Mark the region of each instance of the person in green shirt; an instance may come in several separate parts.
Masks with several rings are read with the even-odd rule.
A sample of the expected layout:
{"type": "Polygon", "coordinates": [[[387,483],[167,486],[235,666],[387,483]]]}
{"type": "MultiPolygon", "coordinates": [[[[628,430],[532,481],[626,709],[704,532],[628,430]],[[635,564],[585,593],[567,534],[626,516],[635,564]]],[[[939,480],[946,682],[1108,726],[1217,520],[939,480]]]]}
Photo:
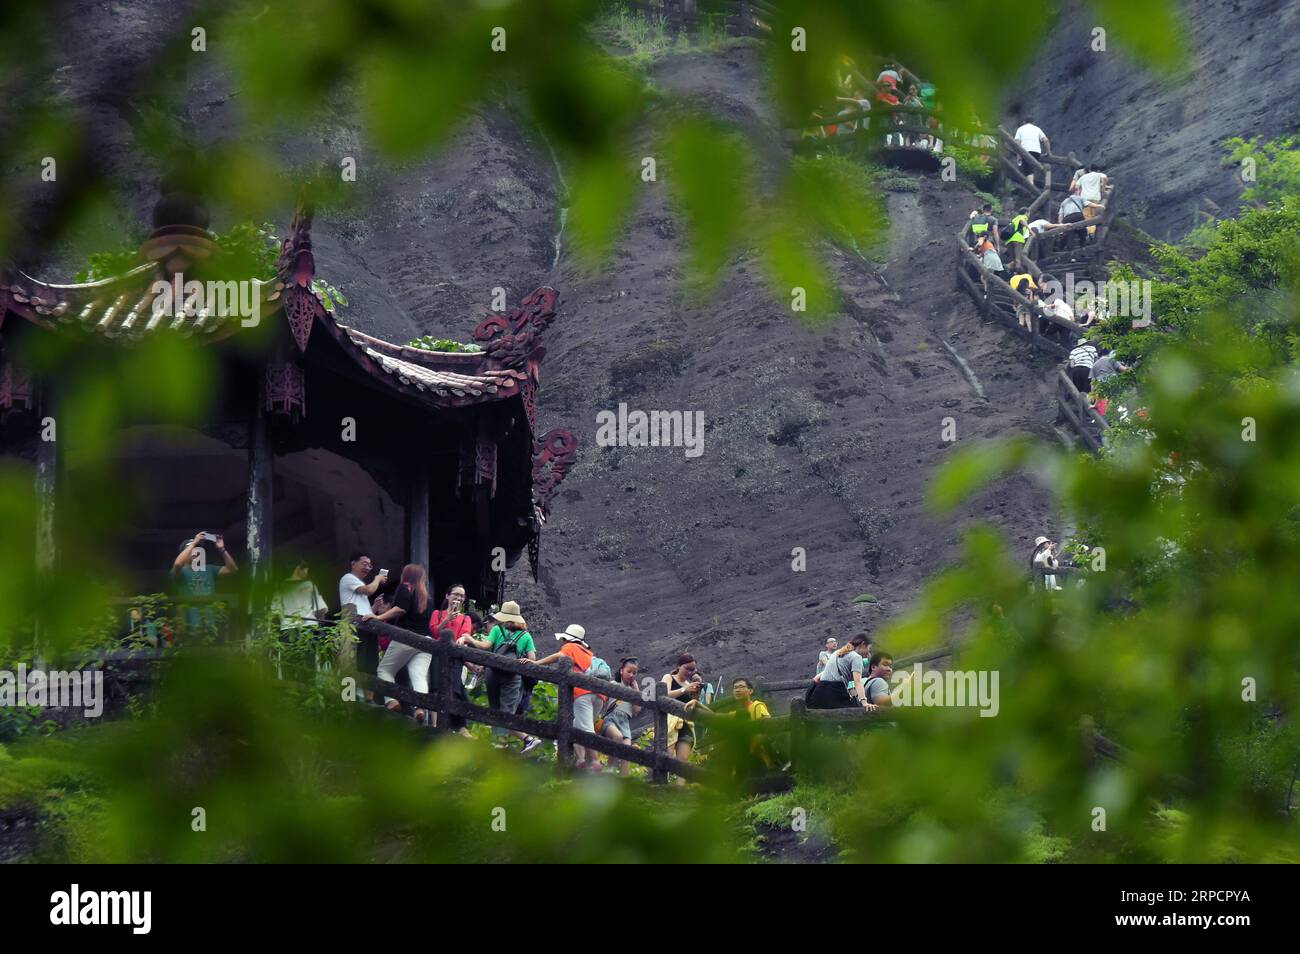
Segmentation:
{"type": "MultiPolygon", "coordinates": [[[[536,659],[535,645],[526,620],[521,614],[519,603],[507,600],[492,617],[496,621],[483,639],[470,636],[465,637],[466,644],[513,659],[536,659]]],[[[522,676],[488,667],[486,675],[486,689],[491,708],[516,716],[523,693],[522,676]]],[[[523,755],[529,753],[542,744],[542,740],[518,730],[510,730],[495,725],[492,733],[503,738],[510,734],[524,741],[523,755]]]]}

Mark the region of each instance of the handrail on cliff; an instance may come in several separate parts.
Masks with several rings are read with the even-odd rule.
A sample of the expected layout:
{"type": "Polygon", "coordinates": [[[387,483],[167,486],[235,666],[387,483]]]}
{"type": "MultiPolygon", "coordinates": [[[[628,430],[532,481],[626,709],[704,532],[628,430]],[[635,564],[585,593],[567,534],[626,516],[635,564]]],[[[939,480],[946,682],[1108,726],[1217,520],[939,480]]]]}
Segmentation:
{"type": "MultiPolygon", "coordinates": [[[[992,316],[1040,350],[1061,358],[1068,356],[1074,342],[1086,332],[1086,327],[1055,315],[1042,314],[1028,298],[1011,288],[1006,280],[984,267],[967,242],[970,228],[968,221],[956,234],[958,283],[971,294],[984,317],[992,316]],[[1042,332],[1056,327],[1067,336],[1067,345],[1042,332]],[[1022,309],[1030,314],[1030,328],[1023,327],[1017,313],[1022,309]]],[[[1042,284],[1044,271],[1040,263],[1050,256],[1068,256],[1064,261],[1048,262],[1053,271],[1072,272],[1076,265],[1089,267],[1099,261],[1117,208],[1115,188],[1112,184],[1102,197],[1102,215],[1028,235],[1023,248],[1023,265],[1036,284],[1042,284]],[[1093,230],[1093,241],[1078,250],[1042,251],[1059,245],[1066,236],[1084,230],[1093,230]]],[[[1008,181],[1033,198],[1027,208],[1031,220],[1037,212],[1050,219],[1054,192],[1068,192],[1068,187],[1054,184],[1053,167],[1078,168],[1082,165],[1075,154],[1028,153],[1002,124],[997,126],[1003,148],[998,161],[1008,181]],[[1022,160],[1042,182],[1041,187],[1025,174],[1014,159],[1022,160]]],[[[1100,450],[1108,424],[1064,373],[1058,370],[1057,402],[1062,417],[1068,421],[1084,443],[1094,452],[1100,450]]]]}

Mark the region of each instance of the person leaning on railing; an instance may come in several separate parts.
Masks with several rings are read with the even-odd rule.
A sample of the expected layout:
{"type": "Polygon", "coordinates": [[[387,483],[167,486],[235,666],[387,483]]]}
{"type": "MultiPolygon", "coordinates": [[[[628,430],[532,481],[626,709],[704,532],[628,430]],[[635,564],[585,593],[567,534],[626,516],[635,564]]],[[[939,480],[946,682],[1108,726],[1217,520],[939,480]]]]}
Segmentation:
{"type": "Polygon", "coordinates": [[[811,709],[827,709],[844,708],[860,705],[869,710],[874,709],[866,699],[863,684],[864,652],[870,652],[871,641],[865,634],[859,634],[852,637],[848,645],[840,649],[814,681],[806,696],[806,706],[811,709]]]}
{"type": "MultiPolygon", "coordinates": [[[[565,658],[569,660],[573,668],[582,673],[594,675],[593,668],[598,658],[586,639],[586,629],[578,624],[569,624],[563,633],[556,633],[555,638],[562,643],[559,650],[541,659],[524,661],[546,666],[565,658]]],[[[596,710],[599,697],[590,689],[575,686],[572,690],[574,699],[573,708],[573,724],[576,729],[595,734],[596,710]]],[[[577,769],[597,772],[601,771],[598,753],[579,743],[573,743],[577,769]]],[[[608,670],[606,666],[603,675],[608,675],[608,670]]]]}
{"type": "MultiPolygon", "coordinates": [[[[612,696],[605,700],[602,710],[596,724],[597,733],[616,742],[632,743],[631,718],[641,711],[641,706],[625,700],[616,699],[612,696]]],[[[620,660],[619,667],[615,674],[615,682],[628,688],[637,688],[637,679],[639,671],[639,661],[634,657],[625,657],[620,660]]],[[[619,774],[626,776],[629,772],[631,763],[625,760],[609,756],[607,766],[612,772],[617,761],[619,774]]]]}
{"type": "Polygon", "coordinates": [[[1010,287],[1028,299],[1029,305],[1017,302],[1016,309],[1018,325],[1031,333],[1034,329],[1035,313],[1038,301],[1038,286],[1029,272],[1022,272],[1011,276],[1010,287]]]}
{"type": "MultiPolygon", "coordinates": [[[[416,564],[408,564],[403,568],[392,604],[375,617],[378,621],[390,623],[415,635],[428,636],[434,601],[428,592],[427,573],[424,567],[416,564]]],[[[398,673],[406,669],[413,691],[424,694],[429,694],[429,671],[432,664],[432,654],[420,651],[404,643],[392,640],[386,648],[377,668],[377,678],[386,682],[395,682],[398,673]]],[[[412,714],[416,722],[423,724],[430,714],[418,706],[412,714]]],[[[385,698],[384,704],[391,711],[400,711],[401,705],[396,698],[385,698]]],[[[436,713],[432,713],[430,724],[436,724],[436,713]]]]}

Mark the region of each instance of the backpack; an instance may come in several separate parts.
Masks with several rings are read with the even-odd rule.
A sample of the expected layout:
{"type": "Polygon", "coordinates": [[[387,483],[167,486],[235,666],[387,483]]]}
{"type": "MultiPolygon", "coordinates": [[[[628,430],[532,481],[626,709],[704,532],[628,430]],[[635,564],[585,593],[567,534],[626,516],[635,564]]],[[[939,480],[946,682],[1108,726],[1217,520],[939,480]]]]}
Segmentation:
{"type": "Polygon", "coordinates": [[[586,672],[586,674],[594,677],[612,681],[613,674],[607,662],[599,657],[593,656],[586,672]]]}
{"type": "Polygon", "coordinates": [[[494,652],[505,655],[511,652],[518,658],[519,654],[517,644],[522,637],[529,631],[526,630],[515,630],[512,636],[509,640],[498,645],[494,652]]]}

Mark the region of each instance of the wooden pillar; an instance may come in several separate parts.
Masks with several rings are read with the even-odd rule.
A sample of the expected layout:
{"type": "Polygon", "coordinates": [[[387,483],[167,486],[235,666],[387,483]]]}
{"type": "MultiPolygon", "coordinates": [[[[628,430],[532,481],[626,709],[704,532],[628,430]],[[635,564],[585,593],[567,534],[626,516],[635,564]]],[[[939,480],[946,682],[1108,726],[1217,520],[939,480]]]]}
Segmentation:
{"type": "Polygon", "coordinates": [[[495,583],[497,575],[492,566],[491,518],[489,488],[483,484],[477,484],[474,489],[475,523],[475,551],[478,555],[479,567],[479,577],[478,582],[480,598],[486,602],[492,602],[495,596],[495,583]]]}
{"type": "Polygon", "coordinates": [[[54,413],[54,402],[47,388],[42,388],[39,400],[40,415],[38,419],[35,481],[36,519],[35,559],[37,573],[42,576],[53,573],[57,564],[57,548],[55,534],[55,499],[57,490],[60,453],[57,440],[57,424],[54,413]]]}
{"type": "MultiPolygon", "coordinates": [[[[57,542],[55,529],[56,505],[61,454],[59,450],[53,398],[47,386],[41,389],[38,403],[39,411],[36,451],[35,486],[35,534],[34,547],[36,576],[40,583],[47,584],[52,581],[58,562],[57,542]]],[[[40,645],[44,640],[46,625],[39,612],[35,621],[35,651],[39,659],[40,645]]]]}
{"type": "MultiPolygon", "coordinates": [[[[424,454],[417,454],[413,463],[414,470],[410,477],[410,500],[407,508],[408,524],[408,563],[428,567],[430,552],[430,501],[429,460],[424,454]]],[[[430,586],[434,586],[434,581],[430,580],[430,586]]]]}
{"type": "MultiPolygon", "coordinates": [[[[270,580],[272,548],[273,451],[265,407],[266,387],[264,377],[258,388],[256,403],[251,412],[248,431],[248,471],[246,525],[246,558],[248,569],[249,612],[255,615],[265,604],[270,580]]],[[[251,626],[245,629],[245,639],[252,639],[251,626]]]]}

